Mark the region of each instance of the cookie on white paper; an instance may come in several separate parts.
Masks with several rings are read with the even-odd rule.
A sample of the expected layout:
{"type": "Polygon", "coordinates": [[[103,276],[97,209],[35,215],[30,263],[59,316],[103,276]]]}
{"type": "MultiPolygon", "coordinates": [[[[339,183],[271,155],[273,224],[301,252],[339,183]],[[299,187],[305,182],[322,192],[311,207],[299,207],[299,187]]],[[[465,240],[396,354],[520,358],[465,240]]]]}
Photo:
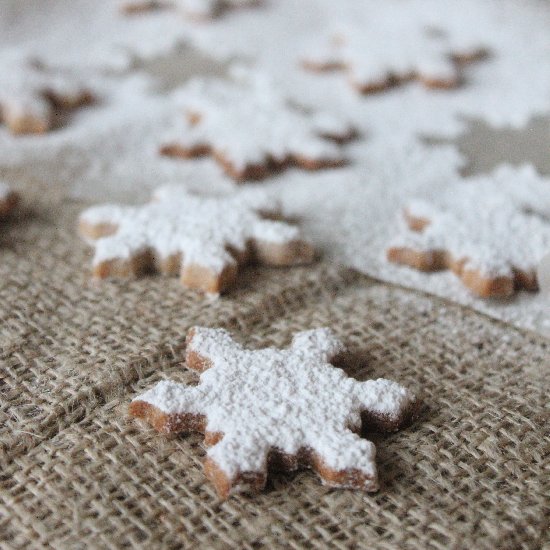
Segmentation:
{"type": "Polygon", "coordinates": [[[550,247],[550,181],[538,175],[531,166],[520,167],[502,166],[491,175],[455,182],[447,187],[442,194],[430,200],[413,200],[406,205],[403,214],[402,230],[390,245],[387,254],[390,261],[407,265],[423,271],[451,269],[473,293],[482,297],[508,297],[519,289],[538,290],[537,268],[550,247]]]}
{"type": "Polygon", "coordinates": [[[193,19],[206,20],[218,17],[229,10],[252,6],[258,4],[258,0],[143,0],[122,3],[122,11],[128,14],[140,13],[152,10],[161,9],[174,9],[193,19]]]}
{"type": "Polygon", "coordinates": [[[235,342],[226,330],[195,327],[188,333],[186,359],[187,367],[200,372],[200,384],[191,386],[163,380],[150,390],[134,399],[130,406],[130,415],[148,420],[156,430],[165,433],[203,431],[208,448],[204,471],[223,499],[233,492],[261,490],[265,485],[269,469],[294,470],[300,467],[311,467],[318,473],[322,481],[329,486],[374,491],[378,489],[374,444],[358,435],[362,425],[383,431],[394,431],[413,418],[418,408],[418,401],[412,393],[395,382],[383,379],[360,382],[349,377],[342,371],[329,363],[345,350],[342,344],[329,329],[323,328],[297,333],[288,349],[267,348],[255,351],[248,350],[235,342]]]}
{"type": "Polygon", "coordinates": [[[0,53],[0,119],[9,129],[13,134],[29,134],[44,133],[51,129],[54,114],[56,110],[70,110],[82,105],[91,103],[93,99],[92,93],[76,78],[70,75],[48,69],[32,58],[11,52],[0,53]]]}
{"type": "Polygon", "coordinates": [[[278,213],[278,205],[266,191],[255,189],[247,189],[225,196],[201,196],[189,194],[179,186],[168,186],[158,189],[152,202],[140,207],[109,205],[93,207],[83,212],[79,219],[80,233],[95,244],[93,271],[95,277],[139,275],[154,270],[169,274],[179,274],[183,285],[210,293],[222,293],[235,283],[239,265],[255,261],[268,265],[288,266],[312,262],[314,258],[313,247],[303,239],[297,226],[273,219],[278,213]]]}
{"type": "Polygon", "coordinates": [[[248,82],[231,82],[215,79],[198,79],[185,86],[177,94],[178,102],[182,109],[181,122],[162,147],[160,153],[170,156],[188,158],[211,156],[221,165],[227,174],[237,181],[262,179],[272,173],[291,166],[312,170],[342,166],[346,161],[340,145],[356,136],[348,121],[327,112],[309,112],[293,104],[265,79],[249,77],[248,82]],[[184,114],[188,117],[185,124],[184,114]]]}
{"type": "Polygon", "coordinates": [[[326,36],[321,36],[303,57],[304,68],[316,71],[326,71],[341,70],[347,72],[354,87],[362,93],[375,93],[412,80],[419,81],[429,88],[449,89],[458,86],[461,81],[461,69],[466,64],[480,59],[486,55],[486,50],[480,44],[473,44],[466,40],[457,44],[447,38],[444,33],[429,27],[430,4],[414,6],[400,3],[384,3],[383,9],[377,11],[377,16],[373,18],[370,10],[359,4],[339,22],[334,23],[332,31],[326,36]]]}

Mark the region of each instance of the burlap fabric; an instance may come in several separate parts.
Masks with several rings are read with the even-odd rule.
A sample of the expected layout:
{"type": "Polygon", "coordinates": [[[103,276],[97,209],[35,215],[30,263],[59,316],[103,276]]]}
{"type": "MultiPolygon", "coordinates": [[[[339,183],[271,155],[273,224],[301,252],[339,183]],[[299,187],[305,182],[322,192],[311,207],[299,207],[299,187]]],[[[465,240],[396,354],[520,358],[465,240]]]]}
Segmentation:
{"type": "Polygon", "coordinates": [[[0,310],[0,454],[0,544],[2,548],[341,548],[528,549],[549,548],[550,454],[548,412],[549,342],[460,307],[407,290],[385,285],[324,264],[290,270],[248,269],[234,293],[213,303],[181,288],[177,281],[155,276],[140,281],[91,284],[86,270],[91,256],[73,230],[80,205],[28,186],[27,209],[2,232],[0,310]],[[201,471],[203,451],[199,434],[169,439],[127,416],[129,399],[163,377],[192,382],[196,376],[186,371],[182,362],[185,331],[193,324],[228,327],[247,346],[286,345],[295,331],[328,324],[348,345],[352,353],[345,366],[356,378],[391,377],[423,394],[425,406],[419,420],[407,430],[391,435],[368,434],[377,444],[382,489],[375,495],[324,488],[311,472],[274,476],[264,494],[254,497],[238,496],[221,503],[201,471]]]}

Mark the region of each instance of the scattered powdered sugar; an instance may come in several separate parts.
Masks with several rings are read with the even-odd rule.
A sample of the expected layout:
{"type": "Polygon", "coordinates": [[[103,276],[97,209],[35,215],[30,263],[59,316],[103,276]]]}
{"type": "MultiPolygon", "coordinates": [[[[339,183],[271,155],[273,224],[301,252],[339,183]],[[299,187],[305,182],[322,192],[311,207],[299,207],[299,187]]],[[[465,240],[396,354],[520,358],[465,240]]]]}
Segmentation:
{"type": "Polygon", "coordinates": [[[199,385],[193,387],[168,381],[161,382],[134,400],[147,402],[166,414],[190,413],[204,415],[207,420],[206,431],[224,433],[223,439],[208,450],[207,454],[231,479],[241,472],[264,472],[269,449],[275,448],[292,455],[304,448],[313,449],[328,467],[337,471],[356,469],[368,476],[376,476],[375,449],[373,444],[352,432],[361,426],[361,412],[366,411],[391,423],[398,422],[410,408],[415,399],[409,391],[392,381],[381,379],[359,382],[346,376],[343,371],[327,362],[344,348],[329,329],[318,329],[297,333],[289,349],[268,348],[257,351],[247,350],[233,341],[229,333],[220,329],[196,328],[189,348],[210,362],[212,367],[201,374],[199,385]]]}
{"type": "Polygon", "coordinates": [[[79,218],[82,223],[93,226],[107,224],[116,226],[116,233],[94,241],[95,248],[94,265],[113,259],[129,259],[147,249],[153,249],[162,259],[181,253],[187,265],[196,264],[220,274],[226,266],[236,262],[226,247],[245,252],[249,241],[285,244],[298,239],[300,235],[298,228],[283,222],[263,219],[258,212],[277,212],[277,204],[268,194],[258,189],[248,189],[223,197],[204,197],[188,194],[180,187],[173,186],[160,189],[152,203],[137,207],[109,205],[93,207],[83,212],[79,218]]]}
{"type": "Polygon", "coordinates": [[[239,82],[230,82],[218,79],[196,79],[174,93],[180,109],[174,114],[181,121],[176,130],[166,135],[166,142],[175,143],[191,151],[194,147],[210,146],[216,154],[228,162],[239,172],[247,167],[267,164],[270,158],[283,162],[296,156],[316,161],[330,160],[339,161],[344,160],[341,148],[323,137],[345,137],[351,133],[351,127],[346,120],[326,112],[309,113],[290,104],[287,98],[281,95],[273,82],[257,75],[244,78],[239,82]],[[193,123],[184,123],[184,113],[199,114],[199,120],[193,123]]]}
{"type": "Polygon", "coordinates": [[[518,168],[503,165],[491,175],[446,185],[434,198],[411,201],[405,205],[405,212],[414,218],[422,218],[429,221],[429,225],[421,232],[410,230],[402,222],[400,234],[390,243],[391,247],[405,248],[417,251],[447,251],[457,260],[466,259],[466,267],[489,277],[505,276],[512,277],[515,268],[525,272],[534,272],[545,253],[550,252],[550,180],[542,178],[529,166],[518,168]]]}
{"type": "Polygon", "coordinates": [[[370,135],[416,135],[420,134],[449,135],[464,128],[464,116],[483,118],[494,125],[524,125],[533,114],[547,111],[550,105],[550,7],[536,0],[448,0],[385,0],[340,1],[326,0],[277,0],[262,10],[247,10],[234,20],[200,29],[192,38],[192,44],[218,59],[247,59],[256,68],[278,76],[289,94],[299,99],[306,98],[312,107],[325,108],[332,105],[342,105],[351,120],[368,122],[370,135]],[[307,72],[301,65],[305,52],[312,53],[312,44],[324,39],[336,25],[354,20],[361,21],[360,31],[369,41],[365,52],[375,68],[387,64],[389,55],[398,67],[407,62],[410,46],[400,46],[399,37],[420,35],[427,30],[433,37],[428,53],[433,52],[438,41],[451,52],[473,53],[480,45],[490,51],[489,58],[466,68],[464,85],[453,91],[430,91],[415,83],[400,89],[366,98],[356,93],[339,73],[323,75],[307,72]],[[494,101],[496,89],[500,100],[494,101]],[[394,42],[387,37],[397,37],[394,42]]]}

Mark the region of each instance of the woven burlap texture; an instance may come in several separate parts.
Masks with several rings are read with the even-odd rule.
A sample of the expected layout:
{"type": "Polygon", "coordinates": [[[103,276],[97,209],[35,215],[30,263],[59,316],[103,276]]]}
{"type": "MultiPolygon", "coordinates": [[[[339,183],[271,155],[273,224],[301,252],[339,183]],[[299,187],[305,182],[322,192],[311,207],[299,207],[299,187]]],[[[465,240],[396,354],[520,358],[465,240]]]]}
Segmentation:
{"type": "Polygon", "coordinates": [[[548,420],[549,341],[520,331],[460,307],[410,291],[384,285],[323,264],[288,270],[253,268],[244,270],[238,287],[226,297],[212,302],[182,288],[177,280],[160,277],[92,284],[88,273],[90,252],[75,234],[75,219],[82,205],[35,194],[24,211],[3,229],[0,299],[0,469],[0,548],[333,548],[535,549],[549,546],[550,450],[548,420]],[[191,382],[197,377],[184,368],[184,336],[194,324],[229,328],[247,347],[286,346],[296,330],[330,325],[352,351],[344,367],[358,379],[382,376],[394,379],[422,394],[426,406],[413,426],[392,435],[367,434],[376,442],[382,489],[375,495],[324,488],[310,471],[272,477],[264,494],[219,500],[202,473],[203,450],[199,434],[167,438],[127,416],[128,402],[162,377],[191,382]]]}

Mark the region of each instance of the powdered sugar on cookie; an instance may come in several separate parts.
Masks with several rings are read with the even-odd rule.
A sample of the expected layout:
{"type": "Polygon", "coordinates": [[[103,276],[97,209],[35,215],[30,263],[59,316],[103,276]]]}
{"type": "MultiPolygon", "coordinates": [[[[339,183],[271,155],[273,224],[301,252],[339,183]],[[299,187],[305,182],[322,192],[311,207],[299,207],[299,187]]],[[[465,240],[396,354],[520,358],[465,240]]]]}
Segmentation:
{"type": "Polygon", "coordinates": [[[189,121],[185,124],[183,118],[162,149],[163,154],[187,158],[208,155],[212,155],[235,180],[262,179],[271,172],[292,165],[311,170],[339,166],[346,162],[339,143],[353,137],[354,133],[348,122],[326,112],[306,112],[303,108],[293,105],[264,79],[251,77],[246,84],[216,80],[195,80],[178,93],[178,100],[189,121]]]}
{"type": "Polygon", "coordinates": [[[533,290],[537,288],[536,269],[543,257],[550,249],[550,181],[539,177],[532,167],[513,168],[509,166],[502,166],[491,176],[478,178],[465,182],[456,182],[438,197],[437,203],[427,200],[415,200],[406,205],[404,215],[406,223],[400,235],[392,242],[388,254],[391,260],[425,270],[450,268],[462,277],[463,281],[476,293],[485,296],[504,296],[512,294],[515,288],[524,288],[533,290]]]}
{"type": "Polygon", "coordinates": [[[33,59],[9,52],[5,52],[0,57],[0,97],[1,119],[14,134],[39,133],[47,132],[51,127],[55,109],[70,109],[92,101],[92,94],[75,78],[66,74],[50,71],[33,59]]]}
{"type": "Polygon", "coordinates": [[[361,429],[362,417],[379,429],[396,430],[413,414],[416,402],[413,394],[395,382],[383,379],[360,382],[350,378],[341,370],[328,363],[345,349],[329,329],[323,328],[297,333],[289,349],[268,348],[256,351],[247,350],[233,341],[229,333],[220,329],[195,328],[189,332],[186,365],[202,372],[199,385],[193,387],[168,381],[161,382],[132,402],[130,414],[147,419],[162,432],[176,432],[200,429],[206,433],[205,440],[214,444],[208,449],[205,469],[221,496],[244,489],[259,490],[265,485],[269,461],[277,456],[277,464],[285,469],[295,469],[300,465],[313,467],[327,485],[349,487],[370,491],[377,490],[377,475],[374,445],[356,434],[361,429]]]}
{"type": "Polygon", "coordinates": [[[347,70],[354,86],[363,93],[376,92],[406,81],[419,80],[429,88],[454,88],[460,83],[460,65],[481,57],[485,51],[479,44],[464,40],[460,42],[453,40],[438,29],[431,27],[430,7],[428,3],[410,9],[410,5],[384,3],[384,9],[374,19],[361,3],[346,6],[342,21],[335,23],[330,37],[324,37],[324,42],[316,43],[305,56],[303,65],[314,70],[347,70]]]}
{"type": "Polygon", "coordinates": [[[280,221],[264,219],[262,215],[277,213],[277,203],[266,193],[256,189],[249,189],[223,197],[207,197],[188,194],[181,187],[170,186],[158,189],[154,201],[144,206],[132,207],[108,205],[91,208],[80,215],[80,231],[86,237],[95,241],[94,274],[99,277],[114,275],[135,275],[154,268],[167,273],[180,273],[182,282],[188,286],[215,293],[223,291],[235,281],[238,264],[254,260],[273,265],[291,265],[313,261],[313,249],[301,237],[297,227],[280,221]]]}

